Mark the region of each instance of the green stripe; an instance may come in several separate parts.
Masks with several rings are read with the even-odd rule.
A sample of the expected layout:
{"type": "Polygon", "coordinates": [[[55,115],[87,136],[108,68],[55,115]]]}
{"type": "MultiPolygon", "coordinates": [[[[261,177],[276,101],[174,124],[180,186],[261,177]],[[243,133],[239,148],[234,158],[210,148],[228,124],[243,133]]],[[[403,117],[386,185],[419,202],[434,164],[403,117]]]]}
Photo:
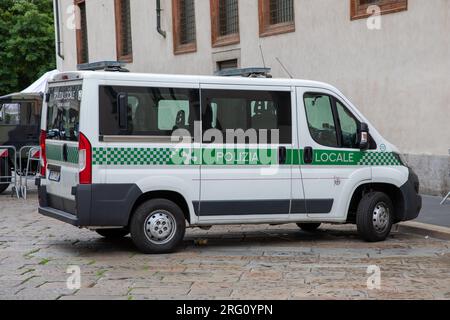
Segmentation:
{"type": "MultiPolygon", "coordinates": [[[[93,165],[100,165],[128,166],[169,165],[257,165],[278,165],[278,149],[187,149],[163,148],[115,148],[93,148],[93,165]]],[[[390,152],[355,151],[315,150],[313,156],[313,162],[309,165],[320,166],[400,166],[401,164],[397,159],[394,154],[390,152]]],[[[292,149],[288,149],[286,164],[299,165],[305,165],[303,158],[303,150],[292,149]]]]}
{"type": "Polygon", "coordinates": [[[55,161],[61,161],[63,160],[62,151],[62,147],[58,145],[48,145],[47,143],[46,148],[46,155],[47,159],[55,161]]]}
{"type": "Polygon", "coordinates": [[[63,145],[53,145],[47,144],[46,147],[46,156],[48,160],[56,161],[61,162],[65,162],[74,164],[78,164],[79,160],[79,152],[77,147],[72,146],[68,146],[67,149],[67,161],[63,161],[63,145]]]}

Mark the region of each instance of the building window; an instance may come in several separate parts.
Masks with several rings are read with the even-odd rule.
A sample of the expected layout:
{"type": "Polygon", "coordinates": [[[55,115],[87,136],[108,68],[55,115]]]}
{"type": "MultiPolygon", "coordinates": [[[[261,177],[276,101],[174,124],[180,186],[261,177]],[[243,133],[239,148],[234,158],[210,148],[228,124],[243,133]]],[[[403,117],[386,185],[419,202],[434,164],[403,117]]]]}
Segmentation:
{"type": "Polygon", "coordinates": [[[119,61],[128,62],[132,62],[133,58],[132,49],[132,42],[131,19],[130,0],[115,0],[115,9],[116,31],[116,36],[117,58],[119,61]]]}
{"type": "Polygon", "coordinates": [[[76,32],[77,54],[77,63],[80,64],[86,63],[89,61],[88,40],[87,28],[86,7],[85,0],[75,0],[74,4],[77,6],[77,27],[76,32]]]}
{"type": "Polygon", "coordinates": [[[221,61],[217,62],[217,69],[218,71],[230,69],[236,69],[238,66],[238,60],[236,59],[233,59],[229,60],[221,61]]]}
{"type": "Polygon", "coordinates": [[[212,46],[216,47],[238,43],[240,42],[239,33],[239,19],[238,0],[210,0],[212,35],[212,46]]]}
{"type": "Polygon", "coordinates": [[[387,14],[407,10],[408,4],[408,0],[350,0],[351,12],[351,19],[353,20],[357,19],[366,18],[374,14],[370,10],[368,13],[368,8],[373,5],[379,6],[381,11],[379,12],[382,14],[387,14]]]}
{"type": "Polygon", "coordinates": [[[294,0],[259,0],[259,15],[260,33],[260,37],[269,36],[277,34],[291,32],[295,31],[294,12],[294,0]]]}
{"type": "Polygon", "coordinates": [[[174,53],[177,54],[187,53],[196,51],[196,32],[195,11],[194,0],[172,0],[173,20],[174,53]]]}

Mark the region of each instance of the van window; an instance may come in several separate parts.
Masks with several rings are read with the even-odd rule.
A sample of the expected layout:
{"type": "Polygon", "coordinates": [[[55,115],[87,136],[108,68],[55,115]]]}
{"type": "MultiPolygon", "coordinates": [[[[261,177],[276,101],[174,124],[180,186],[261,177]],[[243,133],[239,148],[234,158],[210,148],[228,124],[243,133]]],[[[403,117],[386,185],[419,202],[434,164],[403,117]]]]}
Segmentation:
{"type": "Polygon", "coordinates": [[[0,125],[19,125],[20,121],[20,104],[3,104],[0,108],[0,125]]]}
{"type": "Polygon", "coordinates": [[[355,118],[350,112],[343,104],[336,100],[336,107],[339,119],[341,132],[342,136],[342,148],[359,148],[358,137],[358,122],[355,118]]]}
{"type": "Polygon", "coordinates": [[[200,106],[199,105],[199,92],[195,89],[163,88],[145,87],[101,86],[100,86],[99,92],[100,102],[100,135],[125,135],[148,136],[171,136],[174,131],[178,129],[187,129],[193,137],[194,128],[194,121],[199,121],[200,106]],[[125,130],[119,128],[117,101],[118,94],[127,94],[128,100],[128,124],[125,130]]]}
{"type": "Polygon", "coordinates": [[[78,141],[79,129],[79,121],[80,107],[82,95],[82,85],[74,85],[70,86],[61,86],[48,88],[50,96],[47,111],[47,139],[70,141],[78,141]]]}
{"type": "MultiPolygon", "coordinates": [[[[253,128],[257,139],[254,143],[262,140],[268,143],[274,143],[288,144],[292,143],[291,93],[287,92],[255,91],[231,90],[202,90],[202,112],[203,132],[209,129],[216,129],[223,133],[223,142],[225,142],[227,130],[236,130],[241,129],[245,132],[253,128]],[[280,137],[272,136],[271,130],[277,130],[280,137]],[[259,130],[267,130],[266,133],[259,130]]],[[[247,136],[245,143],[251,143],[250,138],[247,136]]],[[[203,141],[207,144],[215,141],[203,141]]],[[[235,139],[235,143],[242,142],[235,139]]]]}
{"type": "Polygon", "coordinates": [[[336,125],[334,119],[332,101],[330,96],[318,93],[306,93],[304,96],[304,100],[306,111],[309,130],[312,137],[316,142],[324,146],[335,147],[339,147],[337,136],[336,125]]]}

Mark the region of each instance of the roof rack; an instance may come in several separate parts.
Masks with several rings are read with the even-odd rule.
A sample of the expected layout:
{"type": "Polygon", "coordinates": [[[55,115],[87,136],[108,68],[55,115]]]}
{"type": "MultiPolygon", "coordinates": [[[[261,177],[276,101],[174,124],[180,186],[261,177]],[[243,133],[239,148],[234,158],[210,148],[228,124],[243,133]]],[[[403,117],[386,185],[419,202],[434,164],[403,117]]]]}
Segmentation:
{"type": "Polygon", "coordinates": [[[220,70],[216,72],[215,73],[216,76],[224,76],[229,77],[234,76],[249,77],[254,78],[261,77],[268,78],[272,78],[271,72],[271,68],[255,67],[251,67],[247,68],[242,68],[228,69],[220,70]]]}
{"type": "Polygon", "coordinates": [[[118,61],[100,61],[98,62],[79,64],[77,65],[77,69],[80,71],[96,71],[103,70],[101,71],[120,72],[129,72],[129,70],[125,68],[124,69],[125,63],[118,61]]]}

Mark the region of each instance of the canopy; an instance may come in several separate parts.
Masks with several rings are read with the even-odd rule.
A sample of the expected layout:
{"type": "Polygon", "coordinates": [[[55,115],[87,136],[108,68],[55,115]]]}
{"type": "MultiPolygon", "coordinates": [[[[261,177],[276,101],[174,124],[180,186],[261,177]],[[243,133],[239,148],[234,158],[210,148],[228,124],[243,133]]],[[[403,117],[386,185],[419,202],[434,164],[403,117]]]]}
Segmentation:
{"type": "Polygon", "coordinates": [[[22,91],[22,93],[44,93],[48,79],[49,79],[56,74],[59,73],[58,70],[54,70],[46,73],[42,76],[36,81],[27,88],[22,91]]]}
{"type": "Polygon", "coordinates": [[[36,81],[23,91],[18,93],[14,93],[0,97],[0,103],[11,103],[42,99],[42,96],[46,88],[47,82],[52,76],[58,73],[57,69],[46,73],[42,76],[36,81]]]}
{"type": "Polygon", "coordinates": [[[27,101],[38,100],[42,99],[41,93],[15,93],[11,94],[0,97],[0,104],[11,103],[17,103],[27,101]]]}

